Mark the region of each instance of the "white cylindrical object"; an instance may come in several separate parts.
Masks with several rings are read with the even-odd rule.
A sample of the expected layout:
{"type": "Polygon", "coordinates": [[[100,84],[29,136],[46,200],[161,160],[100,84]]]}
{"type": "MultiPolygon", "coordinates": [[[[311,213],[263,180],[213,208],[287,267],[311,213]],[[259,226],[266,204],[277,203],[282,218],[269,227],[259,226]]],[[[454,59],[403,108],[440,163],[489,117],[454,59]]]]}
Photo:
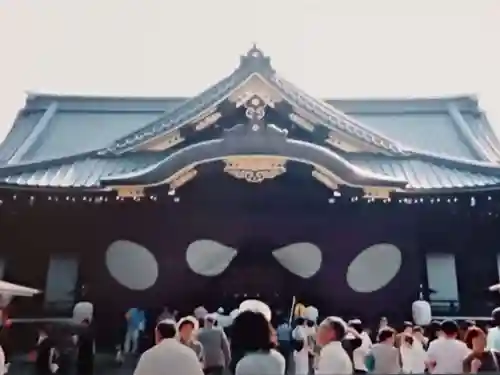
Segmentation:
{"type": "Polygon", "coordinates": [[[412,307],[412,312],[414,323],[420,326],[425,326],[430,324],[432,319],[432,315],[431,308],[429,302],[422,300],[418,300],[413,302],[412,307]]]}

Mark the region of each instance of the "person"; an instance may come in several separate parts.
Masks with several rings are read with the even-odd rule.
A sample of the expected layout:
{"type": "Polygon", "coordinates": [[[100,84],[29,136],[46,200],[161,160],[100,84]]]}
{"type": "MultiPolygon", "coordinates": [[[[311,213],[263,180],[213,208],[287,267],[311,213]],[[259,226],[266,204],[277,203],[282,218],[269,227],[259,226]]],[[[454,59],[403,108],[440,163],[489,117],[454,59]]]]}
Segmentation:
{"type": "Polygon", "coordinates": [[[231,359],[231,353],[228,340],[223,330],[215,326],[216,318],[214,315],[209,314],[205,316],[204,323],[204,327],[200,329],[197,334],[197,339],[202,345],[204,353],[204,370],[205,374],[211,374],[216,375],[223,374],[224,370],[228,365],[231,359]]]}
{"type": "Polygon", "coordinates": [[[463,360],[463,373],[472,373],[485,372],[496,373],[500,372],[500,352],[486,348],[486,335],[481,329],[475,326],[471,326],[465,333],[464,340],[467,346],[472,352],[463,360]]]}
{"type": "Polygon", "coordinates": [[[0,375],[6,374],[8,368],[6,365],[6,360],[4,351],[1,345],[0,348],[0,375]]]}
{"type": "Polygon", "coordinates": [[[494,349],[500,352],[500,307],[496,307],[492,312],[492,325],[493,327],[488,330],[487,341],[487,347],[490,349],[494,349]]]}
{"type": "Polygon", "coordinates": [[[379,374],[383,373],[390,374],[397,374],[401,372],[400,355],[398,349],[394,346],[395,344],[396,332],[390,327],[387,326],[379,332],[377,343],[373,345],[367,356],[367,367],[370,372],[379,374]]]}
{"type": "Polygon", "coordinates": [[[280,373],[286,374],[286,360],[284,356],[277,350],[278,344],[278,338],[277,333],[273,326],[269,323],[269,328],[271,336],[271,347],[270,354],[272,355],[279,361],[280,365],[280,373]]]}
{"type": "Polygon", "coordinates": [[[175,313],[171,312],[169,307],[165,306],[163,309],[162,313],[159,316],[157,321],[159,322],[165,320],[176,320],[175,313]]]}
{"type": "Polygon", "coordinates": [[[426,355],[425,351],[419,341],[411,334],[407,332],[403,332],[399,337],[399,344],[398,344],[400,353],[402,372],[405,373],[424,373],[426,367],[425,365],[426,355]]]}
{"type": "Polygon", "coordinates": [[[309,369],[308,374],[313,373],[315,366],[316,359],[316,355],[320,353],[317,352],[316,334],[317,336],[316,327],[316,322],[312,320],[306,319],[306,331],[305,329],[308,354],[308,363],[309,369]]]}
{"type": "Polygon", "coordinates": [[[237,351],[241,356],[234,366],[234,375],[285,375],[284,359],[279,352],[272,350],[273,346],[272,340],[273,335],[268,321],[262,313],[248,310],[240,313],[236,318],[233,324],[232,343],[237,349],[237,351]]]}
{"type": "Polygon", "coordinates": [[[301,317],[298,317],[295,322],[295,327],[292,333],[292,338],[297,341],[302,343],[301,347],[295,348],[293,355],[294,361],[295,375],[307,375],[309,372],[309,356],[308,337],[306,323],[305,319],[301,317]]]}
{"type": "Polygon", "coordinates": [[[419,326],[415,326],[413,329],[413,336],[416,340],[416,344],[420,345],[424,351],[425,352],[428,346],[429,340],[424,334],[424,332],[423,328],[419,326]]]}
{"type": "Polygon", "coordinates": [[[319,325],[317,337],[317,342],[322,348],[319,355],[316,372],[317,375],[344,374],[353,374],[353,365],[348,355],[342,346],[342,342],[347,332],[347,325],[341,318],[335,317],[328,317],[319,325]]]}
{"type": "MultiPolygon", "coordinates": [[[[424,373],[426,368],[427,353],[426,352],[427,344],[428,340],[423,334],[423,329],[419,326],[414,326],[411,333],[412,341],[410,358],[411,356],[411,362],[408,364],[409,368],[409,372],[414,373],[424,373]]],[[[408,339],[406,344],[409,344],[408,339]]],[[[403,363],[404,368],[406,364],[403,363]]]]}
{"type": "Polygon", "coordinates": [[[281,324],[279,324],[276,330],[277,338],[277,350],[281,353],[285,360],[286,364],[286,372],[288,373],[290,358],[292,352],[291,337],[292,330],[290,325],[286,319],[282,318],[281,324]]]}
{"type": "Polygon", "coordinates": [[[58,365],[56,363],[57,357],[56,346],[54,340],[50,336],[48,332],[50,330],[47,328],[42,328],[39,332],[39,338],[37,343],[35,365],[35,370],[38,375],[47,375],[55,373],[58,369],[58,365]]]}
{"type": "Polygon", "coordinates": [[[91,374],[93,371],[94,360],[95,350],[95,346],[94,335],[92,330],[91,323],[88,319],[84,319],[82,322],[81,332],[77,335],[77,346],[78,350],[77,359],[77,370],[78,374],[84,375],[91,374]]]}
{"type": "Polygon", "coordinates": [[[445,374],[460,373],[463,368],[463,361],[468,356],[470,351],[465,343],[457,339],[459,332],[459,328],[456,322],[452,320],[446,320],[441,323],[441,328],[442,336],[430,343],[427,353],[427,367],[430,373],[439,374],[445,374]]]}
{"type": "Polygon", "coordinates": [[[139,347],[139,340],[141,332],[144,331],[146,322],[145,319],[145,314],[143,310],[138,308],[130,308],[126,314],[127,326],[127,330],[125,336],[124,346],[124,350],[125,354],[137,354],[139,347]]]}
{"type": "Polygon", "coordinates": [[[203,347],[201,343],[195,339],[195,333],[198,329],[198,322],[195,317],[190,316],[186,316],[188,317],[181,318],[177,324],[177,328],[179,333],[179,341],[183,344],[191,348],[195,353],[203,367],[204,361],[204,351],[203,347]]]}
{"type": "Polygon", "coordinates": [[[180,343],[176,338],[178,333],[175,320],[165,320],[158,323],[155,329],[155,337],[156,345],[146,351],[142,354],[134,371],[134,375],[176,375],[180,374],[187,375],[203,375],[202,367],[194,351],[190,348],[180,343]]]}
{"type": "Polygon", "coordinates": [[[376,333],[376,338],[380,337],[379,336],[380,331],[388,327],[389,327],[388,318],[386,317],[381,317],[379,321],[378,329],[376,333]]]}
{"type": "Polygon", "coordinates": [[[358,333],[361,340],[360,346],[353,350],[353,357],[354,373],[366,373],[367,371],[365,359],[370,350],[372,346],[372,341],[368,332],[364,331],[362,321],[358,319],[353,319],[350,323],[351,328],[358,333]]]}

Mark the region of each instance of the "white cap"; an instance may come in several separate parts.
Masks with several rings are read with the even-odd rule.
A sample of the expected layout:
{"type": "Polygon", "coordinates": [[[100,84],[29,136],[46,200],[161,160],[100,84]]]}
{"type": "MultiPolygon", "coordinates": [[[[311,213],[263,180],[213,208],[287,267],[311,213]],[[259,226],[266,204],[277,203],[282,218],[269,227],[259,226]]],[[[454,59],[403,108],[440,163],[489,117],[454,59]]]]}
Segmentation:
{"type": "Polygon", "coordinates": [[[189,322],[193,325],[195,330],[197,330],[199,327],[199,323],[197,319],[193,316],[188,316],[181,318],[177,323],[177,329],[179,329],[184,322],[189,322]]]}

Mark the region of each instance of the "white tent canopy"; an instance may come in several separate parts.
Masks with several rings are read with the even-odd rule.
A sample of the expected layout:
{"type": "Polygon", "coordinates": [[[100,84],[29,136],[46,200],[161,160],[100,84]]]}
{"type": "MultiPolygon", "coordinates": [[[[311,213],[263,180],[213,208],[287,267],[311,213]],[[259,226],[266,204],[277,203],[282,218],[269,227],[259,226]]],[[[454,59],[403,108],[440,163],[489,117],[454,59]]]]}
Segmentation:
{"type": "Polygon", "coordinates": [[[39,290],[19,285],[0,280],[0,294],[14,297],[16,296],[27,297],[31,297],[42,292],[39,290]]]}

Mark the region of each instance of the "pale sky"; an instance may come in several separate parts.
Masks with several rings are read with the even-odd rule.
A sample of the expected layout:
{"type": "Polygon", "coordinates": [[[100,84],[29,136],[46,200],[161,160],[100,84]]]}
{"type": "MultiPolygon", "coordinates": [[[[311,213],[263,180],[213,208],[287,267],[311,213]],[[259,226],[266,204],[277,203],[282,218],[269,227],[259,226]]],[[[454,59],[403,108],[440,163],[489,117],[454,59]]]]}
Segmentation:
{"type": "Polygon", "coordinates": [[[476,94],[500,135],[500,0],[347,0],[343,1],[331,0],[112,0],[58,1],[0,0],[0,140],[8,133],[16,112],[23,104],[27,91],[59,93],[134,95],[149,96],[194,95],[217,81],[237,66],[239,58],[255,42],[267,54],[278,72],[297,85],[316,97],[367,97],[432,96],[460,94],[476,94]]]}

